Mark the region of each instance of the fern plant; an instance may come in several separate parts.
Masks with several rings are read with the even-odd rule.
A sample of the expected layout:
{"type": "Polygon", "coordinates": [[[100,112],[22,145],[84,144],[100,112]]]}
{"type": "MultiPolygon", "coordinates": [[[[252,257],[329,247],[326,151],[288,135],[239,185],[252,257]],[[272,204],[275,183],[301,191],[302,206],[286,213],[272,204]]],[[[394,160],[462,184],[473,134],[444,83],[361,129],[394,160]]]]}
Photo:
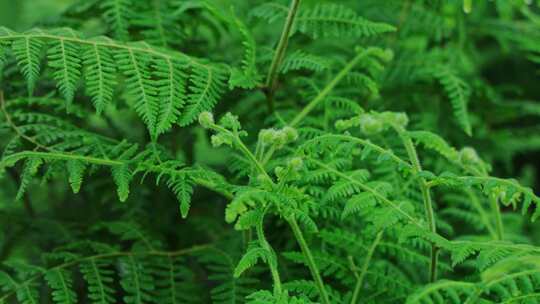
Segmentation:
{"type": "Polygon", "coordinates": [[[0,26],[0,222],[0,303],[138,303],[324,303],[538,303],[540,299],[540,236],[537,232],[540,207],[534,161],[539,150],[537,87],[540,43],[540,1],[345,0],[341,1],[288,0],[265,1],[153,0],[74,0],[69,6],[30,27],[0,26]]]}

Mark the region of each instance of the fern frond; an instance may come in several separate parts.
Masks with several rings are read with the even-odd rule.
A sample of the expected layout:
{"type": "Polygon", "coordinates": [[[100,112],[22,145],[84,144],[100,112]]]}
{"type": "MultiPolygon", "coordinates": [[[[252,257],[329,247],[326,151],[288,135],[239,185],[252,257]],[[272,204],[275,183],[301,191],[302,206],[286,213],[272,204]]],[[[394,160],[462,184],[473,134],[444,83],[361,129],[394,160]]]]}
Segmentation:
{"type": "Polygon", "coordinates": [[[250,16],[256,17],[265,20],[269,23],[273,23],[278,20],[285,19],[288,11],[288,7],[279,3],[273,2],[267,2],[254,8],[250,12],[250,16]]]}
{"type": "Polygon", "coordinates": [[[178,21],[175,14],[170,14],[170,12],[174,7],[174,2],[163,0],[152,0],[154,1],[138,2],[133,3],[136,9],[129,21],[133,28],[139,29],[144,39],[153,45],[164,47],[170,47],[177,42],[175,39],[178,39],[177,31],[181,31],[178,21]]]}
{"type": "Polygon", "coordinates": [[[17,281],[6,273],[0,271],[0,283],[2,284],[2,288],[8,292],[0,298],[0,302],[5,302],[10,295],[15,295],[18,303],[25,304],[37,304],[41,302],[41,296],[39,291],[40,283],[32,279],[37,275],[41,275],[44,273],[44,269],[33,265],[26,264],[24,261],[17,260],[3,262],[4,264],[16,272],[17,272],[17,281]]]}
{"type": "Polygon", "coordinates": [[[433,150],[437,152],[449,160],[453,162],[459,162],[459,152],[453,147],[448,144],[443,138],[436,134],[428,131],[409,131],[408,133],[410,137],[418,142],[416,143],[420,143],[426,147],[433,150]]]}
{"type": "Polygon", "coordinates": [[[134,100],[135,104],[135,109],[144,122],[147,126],[150,133],[153,138],[157,137],[157,117],[159,109],[159,102],[157,96],[157,89],[151,77],[150,66],[152,62],[152,58],[146,54],[142,53],[137,53],[129,50],[125,52],[116,52],[115,57],[121,70],[127,78],[127,84],[128,92],[134,100]]]}
{"type": "Polygon", "coordinates": [[[261,247],[255,246],[248,249],[247,251],[240,260],[234,271],[234,276],[237,278],[241,276],[245,271],[251,268],[256,264],[260,258],[265,263],[270,260],[270,255],[268,251],[261,247]]]}
{"type": "Polygon", "coordinates": [[[470,136],[472,135],[472,128],[469,119],[468,104],[471,93],[471,88],[463,79],[459,78],[451,68],[444,66],[437,66],[432,72],[434,77],[441,83],[452,105],[454,111],[454,115],[460,127],[470,136]]]}
{"type": "Polygon", "coordinates": [[[199,260],[212,272],[208,279],[217,284],[211,291],[211,295],[213,302],[217,304],[234,303],[241,303],[243,299],[254,291],[252,285],[258,281],[252,278],[249,278],[245,276],[237,278],[233,274],[235,270],[235,263],[229,254],[220,250],[209,250],[199,257],[199,260]]]}
{"type": "Polygon", "coordinates": [[[116,68],[112,52],[108,48],[95,44],[87,47],[83,56],[84,60],[83,64],[85,68],[84,71],[85,81],[87,94],[90,96],[98,114],[102,113],[106,106],[111,103],[113,96],[114,88],[116,85],[116,68]]]}
{"type": "Polygon", "coordinates": [[[516,209],[518,201],[523,203],[521,209],[523,216],[529,212],[529,208],[534,204],[535,208],[531,218],[533,221],[540,217],[540,198],[530,188],[523,186],[513,179],[505,179],[487,176],[460,176],[450,173],[442,173],[439,177],[435,177],[430,183],[434,185],[444,185],[453,187],[460,186],[479,186],[488,195],[492,195],[496,200],[501,200],[504,205],[513,205],[516,209]]]}
{"type": "Polygon", "coordinates": [[[66,166],[68,173],[68,179],[73,191],[73,193],[78,193],[81,187],[81,186],[86,168],[86,164],[83,162],[77,160],[67,161],[66,166]]]}
{"type": "Polygon", "coordinates": [[[361,211],[374,207],[376,203],[375,199],[372,194],[364,192],[358,194],[353,196],[349,199],[347,201],[341,215],[341,218],[344,219],[351,215],[361,213],[361,211]]]}
{"type": "Polygon", "coordinates": [[[112,286],[114,279],[114,272],[111,268],[111,260],[92,258],[87,261],[80,264],[80,270],[87,285],[88,291],[87,295],[92,304],[106,304],[115,303],[114,293],[115,292],[112,286]]]}
{"type": "Polygon", "coordinates": [[[260,81],[261,77],[258,72],[256,64],[257,60],[256,56],[257,54],[256,45],[257,45],[253,35],[246,25],[237,17],[231,12],[232,16],[228,19],[232,19],[231,23],[238,31],[242,37],[242,44],[244,48],[244,54],[242,60],[242,67],[241,72],[234,68],[231,73],[231,77],[229,81],[229,87],[240,87],[246,89],[250,89],[256,87],[257,83],[260,81]]]}
{"type": "Polygon", "coordinates": [[[152,292],[155,290],[154,281],[146,264],[132,256],[130,256],[120,260],[122,271],[122,278],[120,283],[127,294],[123,298],[126,304],[141,304],[151,302],[153,298],[152,292]]]}
{"type": "Polygon", "coordinates": [[[45,279],[53,291],[52,296],[53,302],[59,304],[73,304],[77,303],[77,295],[73,289],[73,280],[71,277],[69,272],[65,270],[55,270],[53,271],[48,271],[46,275],[45,274],[45,279]]]}
{"type": "Polygon", "coordinates": [[[167,304],[194,303],[200,302],[202,298],[201,291],[197,289],[193,280],[194,275],[186,266],[187,261],[181,257],[175,257],[169,256],[167,257],[159,258],[155,263],[155,269],[153,274],[156,278],[156,291],[157,295],[156,302],[167,304]]]}
{"type": "Polygon", "coordinates": [[[0,43],[11,42],[12,50],[27,81],[30,91],[34,89],[36,80],[39,76],[41,60],[40,54],[46,42],[51,44],[49,65],[56,71],[54,75],[57,85],[64,94],[68,103],[73,96],[80,74],[80,66],[83,65],[87,93],[90,95],[99,114],[111,100],[115,88],[117,75],[116,68],[126,77],[125,84],[135,110],[141,117],[153,138],[167,131],[178,119],[181,126],[185,126],[194,121],[200,112],[210,110],[214,107],[224,90],[228,71],[227,67],[205,63],[181,53],[172,52],[154,48],[144,43],[136,43],[124,44],[104,37],[89,39],[82,38],[74,31],[69,29],[45,31],[35,30],[23,33],[17,33],[0,27],[0,43]],[[179,113],[185,103],[187,103],[184,113],[179,113]],[[190,75],[184,76],[189,71],[190,75]]]}
{"type": "Polygon", "coordinates": [[[192,73],[189,78],[190,86],[191,90],[188,94],[188,98],[184,112],[179,121],[180,126],[186,126],[195,121],[200,113],[211,110],[217,102],[218,97],[220,96],[224,89],[223,83],[224,83],[225,76],[220,69],[203,69],[194,65],[193,68],[192,73]]]}
{"type": "Polygon", "coordinates": [[[281,68],[281,73],[287,73],[290,71],[305,69],[310,70],[316,72],[320,72],[329,69],[332,62],[326,58],[319,56],[314,55],[301,50],[297,50],[286,57],[283,62],[281,68]]]}
{"type": "MultiPolygon", "coordinates": [[[[338,279],[346,278],[350,271],[350,270],[347,266],[343,261],[343,260],[328,253],[322,252],[314,252],[313,257],[322,275],[327,276],[332,276],[338,279]]],[[[283,252],[282,255],[286,258],[296,263],[301,264],[308,265],[305,257],[302,253],[298,252],[283,252]]]]}
{"type": "Polygon", "coordinates": [[[441,303],[448,303],[457,304],[464,303],[468,296],[474,292],[474,284],[470,283],[446,280],[441,280],[421,288],[407,298],[407,304],[428,303],[432,303],[436,302],[441,303]]]}
{"type": "MultiPolygon", "coordinates": [[[[65,98],[69,108],[70,105],[74,97],[76,86],[81,74],[81,65],[79,45],[70,41],[60,40],[56,40],[48,50],[48,64],[53,70],[52,76],[56,80],[58,88],[65,98]]],[[[74,32],[65,29],[66,34],[70,34],[74,35],[74,32]]],[[[62,30],[59,34],[64,34],[62,30]]],[[[74,39],[79,37],[73,36],[74,39]]]]}
{"type": "Polygon", "coordinates": [[[167,184],[170,189],[175,193],[180,204],[180,211],[182,218],[186,218],[188,214],[190,208],[191,202],[191,198],[193,191],[192,185],[192,181],[188,178],[186,174],[176,174],[168,179],[167,184]]]}
{"type": "Polygon", "coordinates": [[[118,197],[121,202],[124,202],[127,198],[129,194],[129,185],[132,178],[132,173],[128,165],[120,165],[118,166],[113,166],[111,169],[112,176],[115,183],[117,187],[117,191],[118,197]]]}
{"type": "Polygon", "coordinates": [[[16,197],[16,201],[21,200],[27,189],[34,175],[36,175],[39,168],[43,163],[41,159],[37,158],[30,158],[25,161],[23,169],[21,176],[21,180],[18,191],[16,197]]]}
{"type": "Polygon", "coordinates": [[[369,21],[359,16],[352,10],[344,6],[335,4],[320,4],[311,9],[300,11],[296,25],[299,31],[310,35],[314,38],[323,37],[367,37],[389,32],[395,31],[394,27],[388,24],[369,21]]]}
{"type": "MultiPolygon", "coordinates": [[[[32,37],[33,34],[39,33],[37,30],[26,33],[27,35],[23,37],[12,40],[12,50],[17,60],[17,62],[23,74],[27,81],[27,86],[29,95],[32,95],[35,87],[35,84],[40,74],[41,53],[45,43],[42,39],[32,37]]],[[[14,34],[13,32],[5,31],[9,35],[14,34]]]]}
{"type": "Polygon", "coordinates": [[[155,84],[158,88],[158,96],[160,100],[159,108],[156,119],[156,132],[158,135],[167,132],[178,119],[185,102],[186,75],[182,71],[182,69],[185,65],[185,63],[169,60],[171,59],[156,59],[154,66],[155,71],[154,73],[158,79],[155,84]]]}
{"type": "Polygon", "coordinates": [[[319,229],[315,221],[305,212],[299,210],[295,210],[294,209],[293,214],[297,221],[305,228],[306,232],[311,233],[316,233],[320,230],[319,229]]]}
{"type": "Polygon", "coordinates": [[[530,299],[534,304],[534,299],[538,298],[537,292],[540,288],[540,266],[538,256],[528,255],[523,256],[514,256],[501,261],[487,269],[481,274],[482,280],[476,293],[469,300],[470,303],[482,296],[488,298],[494,298],[499,302],[511,302],[515,299],[517,303],[521,299],[530,299]]]}
{"type": "Polygon", "coordinates": [[[306,296],[309,298],[314,299],[318,296],[318,291],[316,286],[314,282],[313,281],[301,280],[297,280],[293,281],[287,282],[283,284],[284,289],[306,296]]]}
{"type": "Polygon", "coordinates": [[[3,43],[0,43],[0,80],[2,79],[3,71],[8,59],[6,54],[8,49],[8,46],[3,43]]]}
{"type": "Polygon", "coordinates": [[[133,4],[131,0],[105,0],[100,3],[100,8],[104,11],[103,16],[105,20],[108,24],[110,28],[114,33],[115,38],[120,40],[125,41],[129,40],[129,32],[128,30],[130,26],[129,20],[133,17],[134,14],[132,10],[133,4]]]}
{"type": "Polygon", "coordinates": [[[358,170],[353,172],[349,172],[347,175],[354,179],[354,183],[349,180],[343,180],[334,184],[328,191],[325,199],[331,201],[335,201],[340,198],[350,197],[351,196],[362,191],[363,190],[359,187],[359,183],[366,183],[369,177],[369,172],[366,170],[358,170]]]}

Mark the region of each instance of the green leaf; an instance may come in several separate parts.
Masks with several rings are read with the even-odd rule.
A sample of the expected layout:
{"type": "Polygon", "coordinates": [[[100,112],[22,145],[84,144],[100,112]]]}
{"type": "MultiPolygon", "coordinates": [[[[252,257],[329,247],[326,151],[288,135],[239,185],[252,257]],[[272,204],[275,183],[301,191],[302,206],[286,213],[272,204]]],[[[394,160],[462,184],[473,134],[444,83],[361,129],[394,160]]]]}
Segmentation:
{"type": "Polygon", "coordinates": [[[86,169],[86,163],[76,160],[72,160],[67,162],[66,167],[69,175],[68,179],[74,193],[78,193],[80,189],[83,179],[84,173],[86,169]]]}
{"type": "Polygon", "coordinates": [[[86,48],[83,56],[84,60],[85,73],[84,74],[87,94],[91,96],[94,106],[98,114],[101,114],[106,107],[112,101],[115,85],[116,87],[116,67],[112,53],[108,48],[95,44],[86,48]]]}
{"type": "Polygon", "coordinates": [[[117,191],[118,197],[121,202],[124,202],[127,198],[129,194],[129,184],[132,178],[132,173],[128,165],[119,165],[117,166],[113,166],[111,169],[113,179],[117,187],[117,191]]]}
{"type": "MultiPolygon", "coordinates": [[[[57,82],[57,86],[64,97],[68,106],[68,109],[73,100],[77,84],[81,75],[81,62],[79,45],[65,40],[54,40],[51,47],[48,50],[48,65],[53,69],[52,76],[57,82]]],[[[76,38],[77,38],[73,31],[68,31],[76,38]]]]}
{"type": "Polygon", "coordinates": [[[48,284],[52,290],[52,298],[54,303],[59,304],[77,304],[77,295],[74,289],[73,282],[71,275],[68,271],[61,269],[57,269],[46,272],[45,278],[48,284]]]}
{"type": "MultiPolygon", "coordinates": [[[[14,39],[12,45],[12,50],[17,60],[17,62],[23,74],[27,81],[27,86],[29,94],[32,95],[40,72],[41,53],[44,45],[44,41],[38,38],[34,38],[30,36],[24,36],[26,37],[14,39]]],[[[31,34],[35,32],[27,32],[31,34]]]]}

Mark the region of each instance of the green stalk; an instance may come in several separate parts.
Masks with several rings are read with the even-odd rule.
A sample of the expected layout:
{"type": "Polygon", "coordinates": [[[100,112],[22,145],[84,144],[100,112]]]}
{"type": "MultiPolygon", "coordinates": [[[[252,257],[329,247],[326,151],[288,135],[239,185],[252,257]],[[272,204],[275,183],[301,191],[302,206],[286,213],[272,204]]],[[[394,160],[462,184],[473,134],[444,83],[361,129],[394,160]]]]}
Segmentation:
{"type": "Polygon", "coordinates": [[[496,232],[497,240],[503,240],[503,225],[501,213],[497,198],[493,195],[490,195],[489,199],[491,208],[495,218],[496,224],[496,232]]]}
{"type": "Polygon", "coordinates": [[[270,245],[266,239],[264,235],[262,219],[259,224],[256,226],[256,230],[257,236],[259,240],[260,245],[266,250],[271,253],[273,259],[268,261],[268,263],[272,278],[274,285],[274,294],[279,295],[282,293],[282,286],[279,273],[276,262],[277,258],[273,249],[270,245]]]}
{"type": "Polygon", "coordinates": [[[352,69],[357,64],[365,57],[371,53],[370,49],[366,49],[356,55],[335,77],[307,106],[289,123],[289,126],[293,127],[303,120],[318,104],[326,98],[339,83],[352,69]]]}
{"type": "MultiPolygon", "coordinates": [[[[422,195],[426,215],[426,219],[429,228],[432,233],[436,234],[436,226],[430,190],[425,178],[419,176],[419,185],[422,195]]],[[[421,172],[422,168],[415,148],[410,137],[408,136],[403,128],[398,126],[393,126],[398,133],[404,145],[410,160],[416,173],[421,172]]],[[[429,274],[430,283],[436,281],[437,275],[438,253],[438,249],[433,242],[431,245],[431,258],[429,274]]]]}
{"type": "Polygon", "coordinates": [[[286,21],[271,64],[267,77],[265,85],[266,92],[269,112],[272,113],[274,110],[274,105],[273,100],[274,92],[276,85],[279,68],[284,58],[288,44],[289,39],[293,24],[298,11],[301,0],[292,0],[286,21]]]}
{"type": "Polygon", "coordinates": [[[377,235],[375,239],[370,247],[367,255],[363,264],[362,269],[357,281],[353,294],[350,304],[354,304],[358,303],[358,300],[363,283],[364,278],[367,272],[370,263],[376,248],[378,245],[381,239],[382,239],[383,231],[380,231],[377,235]]]}
{"type": "Polygon", "coordinates": [[[302,233],[295,218],[291,216],[291,218],[287,220],[292,229],[296,239],[299,245],[306,260],[308,268],[309,268],[318,290],[321,300],[323,304],[330,304],[329,298],[319,271],[307,242],[306,242],[302,233]]]}
{"type": "Polygon", "coordinates": [[[247,147],[243,142],[238,135],[216,124],[212,124],[211,128],[218,131],[230,134],[234,137],[235,141],[235,143],[240,151],[250,160],[260,174],[264,175],[267,179],[273,182],[271,177],[268,174],[261,163],[259,162],[255,156],[247,147]]]}
{"type": "Polygon", "coordinates": [[[493,239],[497,239],[497,233],[493,227],[493,225],[488,215],[482,206],[482,205],[472,190],[469,189],[465,191],[469,197],[472,205],[476,210],[480,216],[484,225],[485,225],[490,235],[493,239]]]}
{"type": "MultiPolygon", "coordinates": [[[[329,298],[323,283],[321,276],[310,249],[294,217],[287,219],[287,220],[292,229],[296,239],[301,249],[317,287],[323,304],[330,304],[329,298]]],[[[251,152],[237,135],[219,125],[213,124],[211,128],[234,135],[236,145],[248,159],[252,162],[256,169],[268,179],[273,187],[277,186],[265,170],[264,167],[251,152]]],[[[281,285],[278,272],[277,267],[273,262],[269,261],[269,265],[274,283],[274,292],[281,292],[281,285]]],[[[266,240],[263,231],[262,222],[257,227],[257,236],[261,243],[261,245],[275,256],[275,253],[272,248],[266,240]]]]}

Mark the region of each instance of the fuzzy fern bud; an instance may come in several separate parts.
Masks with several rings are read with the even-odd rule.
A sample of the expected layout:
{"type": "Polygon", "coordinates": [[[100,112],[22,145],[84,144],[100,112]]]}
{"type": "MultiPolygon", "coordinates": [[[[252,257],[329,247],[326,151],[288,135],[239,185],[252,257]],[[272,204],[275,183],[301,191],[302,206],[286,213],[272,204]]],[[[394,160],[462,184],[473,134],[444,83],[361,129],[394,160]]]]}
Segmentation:
{"type": "Polygon", "coordinates": [[[288,139],[287,134],[282,130],[280,130],[276,132],[276,135],[274,139],[274,145],[278,147],[279,148],[283,147],[288,141],[288,139]]]}
{"type": "Polygon", "coordinates": [[[241,125],[238,119],[238,117],[230,113],[226,113],[220,120],[220,125],[227,129],[236,131],[240,129],[241,129],[241,125]]]}
{"type": "Polygon", "coordinates": [[[393,122],[399,126],[404,128],[408,125],[409,121],[408,117],[406,114],[402,113],[393,113],[393,122]]]}
{"type": "Polygon", "coordinates": [[[481,161],[477,153],[473,148],[469,147],[465,147],[459,152],[460,157],[460,161],[465,164],[473,164],[478,163],[481,161]]]}
{"type": "Polygon", "coordinates": [[[282,147],[286,144],[294,141],[298,138],[298,134],[297,130],[291,127],[286,127],[280,130],[270,129],[261,130],[259,134],[259,139],[263,145],[270,146],[274,146],[278,148],[282,147]]]}
{"type": "Polygon", "coordinates": [[[346,120],[338,120],[335,124],[335,128],[340,131],[341,131],[352,128],[352,127],[356,127],[360,125],[360,117],[353,117],[353,118],[346,120]]]}
{"type": "Polygon", "coordinates": [[[218,135],[213,135],[211,138],[211,143],[214,147],[218,147],[222,145],[232,146],[233,144],[233,138],[227,134],[216,134],[218,135]]]}
{"type": "Polygon", "coordinates": [[[287,126],[282,129],[286,137],[287,142],[293,142],[297,140],[299,136],[298,131],[294,128],[287,126]]]}
{"type": "Polygon", "coordinates": [[[274,129],[264,129],[259,132],[259,139],[263,145],[272,145],[276,136],[276,132],[278,132],[274,129]]]}
{"type": "Polygon", "coordinates": [[[289,166],[295,171],[299,171],[303,166],[303,162],[302,158],[298,157],[293,157],[295,158],[290,159],[288,163],[289,166]]]}
{"type": "Polygon", "coordinates": [[[384,126],[383,122],[381,120],[370,114],[363,114],[360,120],[360,127],[361,131],[365,134],[370,135],[376,134],[382,131],[384,126]]]}
{"type": "Polygon", "coordinates": [[[379,59],[384,62],[391,62],[394,57],[394,52],[390,49],[385,49],[380,52],[377,52],[376,54],[379,59]]]}
{"type": "Polygon", "coordinates": [[[217,135],[212,135],[211,138],[211,143],[213,147],[219,147],[224,143],[222,137],[217,135]]]}
{"type": "Polygon", "coordinates": [[[202,127],[207,129],[211,127],[214,123],[215,124],[214,118],[212,113],[208,112],[202,112],[201,114],[200,112],[198,119],[199,123],[202,127]]]}
{"type": "Polygon", "coordinates": [[[279,177],[282,176],[285,170],[286,169],[280,166],[279,166],[275,168],[274,171],[275,175],[279,177]]]}

